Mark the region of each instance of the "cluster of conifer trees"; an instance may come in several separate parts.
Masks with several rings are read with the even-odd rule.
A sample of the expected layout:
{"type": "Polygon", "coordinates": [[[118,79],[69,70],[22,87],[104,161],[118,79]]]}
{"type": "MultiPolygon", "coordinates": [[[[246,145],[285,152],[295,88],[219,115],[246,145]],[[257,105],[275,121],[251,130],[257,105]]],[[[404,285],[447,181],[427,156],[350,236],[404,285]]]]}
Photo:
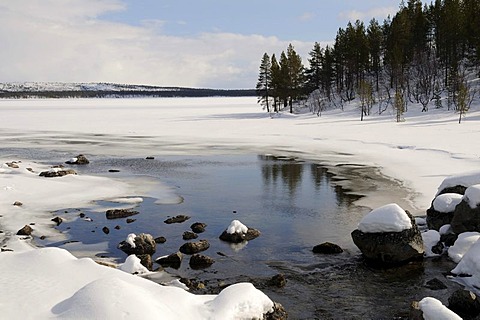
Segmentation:
{"type": "Polygon", "coordinates": [[[258,82],[256,87],[259,101],[269,112],[290,106],[291,113],[293,102],[304,100],[306,96],[313,97],[314,103],[309,107],[315,112],[321,112],[328,104],[343,108],[343,104],[356,98],[360,101],[362,118],[370,113],[373,104],[378,104],[379,114],[391,105],[400,114],[405,111],[409,103],[418,103],[422,105],[422,111],[427,111],[430,104],[434,102],[436,107],[446,106],[461,113],[466,112],[478,91],[479,83],[475,80],[480,70],[480,0],[437,0],[425,5],[419,0],[401,1],[399,10],[393,18],[389,17],[381,24],[373,18],[367,26],[359,20],[338,30],[334,43],[323,48],[317,42],[309,54],[308,67],[304,66],[300,57],[295,51],[292,45],[288,46],[286,53],[282,52],[278,61],[275,55],[264,54],[261,61],[258,82]]]}

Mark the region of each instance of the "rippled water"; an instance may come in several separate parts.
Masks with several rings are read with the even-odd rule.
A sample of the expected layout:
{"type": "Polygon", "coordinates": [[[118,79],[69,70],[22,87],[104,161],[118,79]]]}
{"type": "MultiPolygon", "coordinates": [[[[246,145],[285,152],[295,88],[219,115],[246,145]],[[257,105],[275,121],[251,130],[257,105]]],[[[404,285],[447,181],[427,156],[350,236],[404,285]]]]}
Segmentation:
{"type": "MultiPolygon", "coordinates": [[[[126,255],[115,247],[130,233],[146,233],[167,238],[167,242],[158,246],[154,258],[176,252],[184,242],[182,235],[194,221],[207,223],[206,232],[199,235],[199,239],[207,239],[212,246],[203,253],[215,259],[213,266],[204,270],[190,270],[187,257],[178,270],[167,268],[169,272],[179,276],[204,282],[207,286],[206,292],[217,292],[227,284],[244,281],[252,282],[274,300],[284,305],[291,319],[390,319],[406,317],[410,301],[433,295],[443,301],[457,286],[447,282],[442,273],[452,269],[454,264],[444,259],[423,262],[386,270],[373,269],[364,264],[350,236],[360,220],[369,210],[352,204],[358,198],[334,184],[335,177],[319,165],[286,158],[251,155],[230,156],[170,156],[147,160],[143,158],[90,158],[91,165],[76,168],[80,174],[96,174],[127,179],[134,177],[146,177],[159,180],[175,188],[175,192],[183,199],[182,203],[165,205],[155,204],[156,199],[147,198],[134,209],[141,213],[132,217],[134,223],[126,223],[126,219],[106,220],[104,211],[85,208],[67,208],[54,213],[71,219],[81,212],[94,221],[77,220],[59,225],[59,231],[68,232],[72,241],[80,241],[87,245],[100,243],[107,244],[96,255],[124,260],[126,255]],[[218,237],[234,218],[249,226],[261,230],[261,236],[240,248],[220,241],[218,237]],[[312,254],[313,246],[326,241],[338,244],[345,249],[344,253],[331,256],[312,254]],[[287,284],[283,289],[267,286],[267,280],[278,273],[286,275],[287,284]],[[448,290],[434,291],[425,287],[425,281],[437,278],[450,286],[448,290]],[[187,214],[192,218],[185,223],[168,225],[163,222],[168,216],[187,214]],[[104,226],[110,229],[109,235],[101,231],[104,226]],[[119,169],[119,173],[109,173],[108,169],[119,169]]],[[[108,208],[115,204],[98,200],[97,206],[108,208]]],[[[53,154],[43,156],[45,163],[52,159],[53,154]]],[[[64,242],[47,245],[62,246],[64,242]]]]}

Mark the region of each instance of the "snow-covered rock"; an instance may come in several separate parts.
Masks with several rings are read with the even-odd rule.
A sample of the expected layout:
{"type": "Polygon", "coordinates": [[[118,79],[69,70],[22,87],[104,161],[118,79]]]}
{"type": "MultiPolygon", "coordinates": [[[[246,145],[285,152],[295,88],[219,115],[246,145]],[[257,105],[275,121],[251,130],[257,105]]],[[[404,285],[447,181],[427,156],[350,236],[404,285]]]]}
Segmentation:
{"type": "Polygon", "coordinates": [[[468,187],[467,189],[466,189],[464,197],[463,195],[463,200],[469,204],[470,208],[474,209],[480,206],[480,184],[479,184],[468,187]]]}
{"type": "Polygon", "coordinates": [[[428,231],[421,233],[424,245],[425,255],[427,257],[439,256],[437,255],[439,254],[432,252],[432,248],[437,245],[440,240],[440,233],[435,230],[428,230],[428,231]]]}
{"type": "Polygon", "coordinates": [[[460,234],[455,242],[453,246],[448,249],[448,255],[454,262],[458,263],[468,251],[480,238],[480,232],[465,232],[460,234]]]}
{"type": "Polygon", "coordinates": [[[260,231],[256,229],[247,227],[244,224],[237,220],[233,220],[227,228],[220,236],[219,238],[224,241],[232,243],[241,243],[245,241],[249,241],[254,239],[260,236],[260,231]]]}
{"type": "Polygon", "coordinates": [[[238,220],[233,220],[230,224],[227,229],[227,233],[231,234],[238,233],[245,233],[248,231],[248,227],[246,226],[238,220]]]}
{"type": "MultiPolygon", "coordinates": [[[[451,193],[450,189],[454,189],[458,186],[462,186],[458,189],[465,189],[473,185],[480,184],[480,171],[475,171],[459,175],[453,175],[445,178],[441,184],[438,188],[437,195],[444,193],[451,193]]],[[[464,192],[456,192],[462,194],[464,192]]]]}
{"type": "Polygon", "coordinates": [[[119,266],[120,270],[133,274],[138,273],[136,274],[148,273],[149,271],[148,269],[141,264],[141,260],[136,256],[135,255],[131,255],[129,256],[128,256],[124,263],[119,266]]]}
{"type": "Polygon", "coordinates": [[[423,318],[426,320],[462,320],[462,318],[460,317],[441,303],[441,301],[431,297],[425,297],[419,302],[419,306],[423,313],[423,318]]]}
{"type": "Polygon", "coordinates": [[[401,207],[394,203],[392,203],[373,210],[363,218],[360,222],[357,229],[364,233],[398,232],[412,228],[412,222],[410,218],[407,214],[401,207]]]}
{"type": "Polygon", "coordinates": [[[455,207],[462,201],[463,196],[459,194],[453,193],[447,193],[439,195],[438,195],[433,202],[433,209],[439,212],[444,213],[448,213],[453,212],[455,211],[455,207]]]}

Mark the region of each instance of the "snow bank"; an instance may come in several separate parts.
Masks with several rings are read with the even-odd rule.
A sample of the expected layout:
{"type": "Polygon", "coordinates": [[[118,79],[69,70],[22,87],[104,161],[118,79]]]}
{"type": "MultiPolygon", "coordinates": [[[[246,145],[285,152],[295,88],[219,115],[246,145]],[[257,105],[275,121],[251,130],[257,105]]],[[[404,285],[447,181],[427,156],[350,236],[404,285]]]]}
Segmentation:
{"type": "Polygon", "coordinates": [[[440,186],[438,188],[437,194],[443,190],[443,189],[447,188],[456,187],[454,186],[460,185],[468,188],[469,186],[480,184],[480,171],[475,171],[473,172],[469,172],[450,176],[444,179],[440,186]]]}
{"type": "Polygon", "coordinates": [[[410,218],[407,214],[401,207],[394,203],[392,203],[373,210],[364,217],[360,222],[358,226],[359,230],[365,233],[392,232],[400,232],[404,230],[412,228],[412,223],[410,218]]]}
{"type": "Polygon", "coordinates": [[[227,233],[231,234],[238,233],[245,233],[248,231],[248,227],[243,224],[239,221],[237,220],[233,220],[230,224],[227,229],[227,233]]]}
{"type": "Polygon", "coordinates": [[[133,197],[129,198],[118,198],[108,199],[108,201],[117,203],[134,204],[142,203],[143,202],[143,198],[139,197],[133,197]]]}
{"type": "Polygon", "coordinates": [[[464,195],[463,200],[467,202],[472,209],[474,209],[479,206],[480,206],[480,184],[476,184],[467,188],[464,195]]]}
{"type": "Polygon", "coordinates": [[[446,193],[444,194],[439,195],[434,199],[433,203],[433,206],[434,210],[435,210],[442,213],[450,213],[455,211],[455,207],[462,201],[463,197],[462,195],[454,193],[446,193]]]}
{"type": "Polygon", "coordinates": [[[424,320],[462,320],[462,318],[442,304],[439,300],[431,297],[425,297],[419,302],[419,306],[423,313],[424,320]]]}
{"type": "Polygon", "coordinates": [[[428,230],[428,231],[421,233],[422,237],[424,246],[425,256],[428,257],[432,257],[437,256],[439,255],[432,252],[432,247],[436,245],[437,245],[440,240],[440,233],[435,230],[428,230]]]}
{"type": "Polygon", "coordinates": [[[464,232],[459,235],[453,246],[448,249],[448,255],[454,262],[458,263],[472,246],[475,244],[480,237],[480,233],[476,232],[464,232]]]}
{"type": "Polygon", "coordinates": [[[225,289],[218,295],[195,295],[176,287],[166,287],[119,270],[99,265],[89,258],[77,259],[65,250],[57,248],[43,248],[27,252],[5,252],[0,254],[0,273],[9,276],[2,277],[2,288],[0,295],[2,318],[9,319],[17,319],[21,310],[22,319],[44,319],[48,318],[69,319],[225,319],[242,319],[261,318],[263,313],[270,312],[274,303],[264,294],[251,284],[245,283],[233,285],[225,289]]]}

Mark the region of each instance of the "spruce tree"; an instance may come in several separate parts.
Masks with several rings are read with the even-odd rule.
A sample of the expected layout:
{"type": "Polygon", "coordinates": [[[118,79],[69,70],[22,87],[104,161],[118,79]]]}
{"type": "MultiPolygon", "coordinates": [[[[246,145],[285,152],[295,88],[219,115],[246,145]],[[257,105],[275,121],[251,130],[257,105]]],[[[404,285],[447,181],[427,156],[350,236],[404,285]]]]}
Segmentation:
{"type": "Polygon", "coordinates": [[[264,53],[259,69],[259,74],[258,81],[256,86],[256,90],[258,98],[258,103],[259,103],[266,108],[267,112],[270,112],[270,108],[269,101],[271,95],[270,90],[272,78],[271,73],[271,63],[269,55],[266,53],[264,53]]]}

